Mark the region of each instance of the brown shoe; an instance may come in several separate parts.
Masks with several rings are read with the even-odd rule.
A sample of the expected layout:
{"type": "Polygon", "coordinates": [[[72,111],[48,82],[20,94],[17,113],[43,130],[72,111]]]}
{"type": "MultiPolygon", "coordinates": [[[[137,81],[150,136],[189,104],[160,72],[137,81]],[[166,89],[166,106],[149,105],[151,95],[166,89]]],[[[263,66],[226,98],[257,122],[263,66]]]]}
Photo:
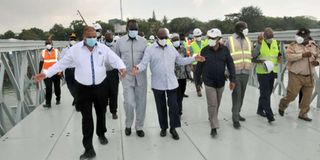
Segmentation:
{"type": "Polygon", "coordinates": [[[197,91],[197,95],[198,97],[202,97],[202,95],[201,91],[197,91]]]}
{"type": "Polygon", "coordinates": [[[298,116],[299,119],[310,122],[312,121],[312,119],[308,117],[298,116]]]}

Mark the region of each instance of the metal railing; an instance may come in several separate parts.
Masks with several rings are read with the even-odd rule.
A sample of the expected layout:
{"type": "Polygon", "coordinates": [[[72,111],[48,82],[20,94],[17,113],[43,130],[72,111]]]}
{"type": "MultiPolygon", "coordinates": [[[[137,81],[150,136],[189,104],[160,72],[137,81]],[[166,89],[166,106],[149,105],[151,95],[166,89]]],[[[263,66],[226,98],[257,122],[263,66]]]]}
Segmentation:
{"type": "MultiPolygon", "coordinates": [[[[36,107],[44,101],[44,92],[42,83],[37,84],[33,83],[32,75],[38,73],[39,69],[40,55],[42,50],[45,48],[44,41],[33,41],[11,40],[0,40],[0,136],[7,132],[8,130],[20,121],[32,111],[36,107]],[[3,92],[4,88],[4,82],[5,78],[10,81],[13,90],[16,96],[16,101],[13,106],[8,106],[4,98],[3,92]]],[[[69,43],[65,41],[54,41],[53,43],[54,47],[60,49],[60,50],[69,43]]]]}

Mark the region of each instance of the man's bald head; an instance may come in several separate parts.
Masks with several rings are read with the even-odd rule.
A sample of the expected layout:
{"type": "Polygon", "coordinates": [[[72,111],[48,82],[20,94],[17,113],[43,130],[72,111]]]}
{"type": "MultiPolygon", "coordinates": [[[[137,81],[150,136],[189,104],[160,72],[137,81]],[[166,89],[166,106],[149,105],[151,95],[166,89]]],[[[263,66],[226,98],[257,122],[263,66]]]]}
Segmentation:
{"type": "Polygon", "coordinates": [[[168,39],[168,37],[167,32],[165,28],[160,28],[157,33],[157,37],[160,39],[168,39]]]}
{"type": "Polygon", "coordinates": [[[83,31],[83,34],[84,38],[96,38],[97,36],[95,28],[90,26],[86,26],[83,31]]]}

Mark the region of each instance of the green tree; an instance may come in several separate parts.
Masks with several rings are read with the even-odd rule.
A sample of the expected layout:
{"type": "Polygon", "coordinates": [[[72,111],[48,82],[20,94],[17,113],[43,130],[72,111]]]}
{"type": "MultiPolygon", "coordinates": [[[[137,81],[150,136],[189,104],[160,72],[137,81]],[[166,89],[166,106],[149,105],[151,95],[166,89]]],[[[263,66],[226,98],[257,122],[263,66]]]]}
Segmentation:
{"type": "Polygon", "coordinates": [[[250,6],[248,7],[243,7],[240,11],[240,15],[239,20],[246,22],[248,24],[249,30],[255,32],[263,30],[265,25],[264,26],[265,17],[264,17],[262,12],[260,8],[258,7],[250,6]]]}
{"type": "Polygon", "coordinates": [[[34,28],[28,29],[23,29],[21,33],[20,33],[18,37],[20,38],[18,39],[29,40],[44,40],[46,39],[44,31],[38,28],[32,27],[34,28]]]}
{"type": "Polygon", "coordinates": [[[82,40],[83,36],[83,30],[85,26],[83,21],[81,20],[73,20],[70,24],[70,28],[75,32],[79,40],[82,40]]]}
{"type": "Polygon", "coordinates": [[[5,32],[2,38],[5,39],[15,38],[15,33],[13,31],[9,30],[6,32],[5,32]]]}
{"type": "Polygon", "coordinates": [[[49,31],[49,33],[53,35],[53,40],[58,40],[62,41],[63,40],[67,40],[68,38],[68,36],[66,32],[65,33],[65,28],[60,24],[54,24],[54,25],[49,31]]]}

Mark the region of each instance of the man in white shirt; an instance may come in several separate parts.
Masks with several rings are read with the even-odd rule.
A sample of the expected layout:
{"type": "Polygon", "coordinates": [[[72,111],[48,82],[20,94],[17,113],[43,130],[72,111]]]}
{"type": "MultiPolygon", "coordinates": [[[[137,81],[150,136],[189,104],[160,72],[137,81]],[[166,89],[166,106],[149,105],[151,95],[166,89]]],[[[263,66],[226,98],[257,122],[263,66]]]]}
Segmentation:
{"type": "Polygon", "coordinates": [[[94,106],[97,117],[97,123],[96,134],[98,135],[100,143],[104,145],[108,143],[108,141],[104,134],[107,131],[105,121],[106,104],[107,96],[105,90],[107,86],[106,81],[106,65],[109,64],[114,68],[118,69],[122,78],[124,78],[126,74],[126,67],[120,58],[109,48],[103,44],[97,42],[97,37],[95,29],[93,27],[87,26],[84,30],[84,41],[78,43],[69,49],[63,58],[50,68],[46,73],[38,74],[34,76],[35,80],[40,81],[47,77],[52,77],[55,73],[60,72],[74,64],[75,66],[75,79],[77,83],[75,95],[76,105],[81,112],[82,116],[82,124],[83,140],[82,140],[85,150],[85,152],[80,156],[80,160],[96,157],[92,142],[94,127],[92,113],[92,103],[94,106]]]}
{"type": "Polygon", "coordinates": [[[167,102],[169,109],[170,127],[170,131],[173,139],[178,140],[179,136],[175,129],[176,128],[181,126],[178,106],[177,97],[177,92],[178,82],[175,73],[175,63],[182,65],[186,65],[191,63],[195,61],[199,61],[203,62],[205,60],[202,56],[198,55],[194,57],[187,57],[183,58],[173,46],[167,44],[169,36],[165,28],[161,28],[158,32],[157,37],[157,41],[147,48],[143,57],[142,61],[137,65],[133,67],[132,71],[133,75],[137,75],[140,72],[144,71],[150,62],[151,76],[151,85],[154,95],[156,103],[158,118],[161,130],[160,135],[162,137],[166,136],[166,130],[168,127],[168,121],[167,102]]]}

